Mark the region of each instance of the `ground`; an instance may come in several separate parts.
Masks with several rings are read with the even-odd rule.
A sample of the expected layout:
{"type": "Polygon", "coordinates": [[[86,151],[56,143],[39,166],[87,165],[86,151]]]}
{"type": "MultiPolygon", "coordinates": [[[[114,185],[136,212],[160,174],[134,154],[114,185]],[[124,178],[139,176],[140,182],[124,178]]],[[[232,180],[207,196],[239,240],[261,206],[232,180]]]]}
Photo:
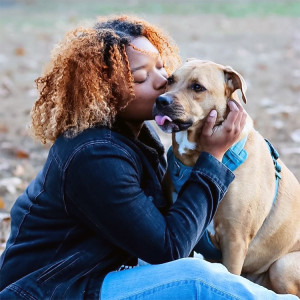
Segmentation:
{"type": "MultiPolygon", "coordinates": [[[[128,7],[123,11],[130,9],[144,18],[159,25],[172,36],[179,46],[183,60],[189,57],[208,59],[225,65],[229,65],[242,74],[246,81],[248,88],[247,93],[248,103],[244,106],[254,120],[256,129],[276,147],[282,159],[300,180],[300,24],[299,5],[292,1],[286,1],[291,7],[282,6],[283,1],[275,1],[277,5],[272,5],[272,9],[276,8],[280,11],[269,11],[271,1],[246,1],[247,5],[245,9],[234,11],[233,1],[229,1],[228,7],[218,6],[187,7],[179,1],[161,1],[165,6],[156,1],[143,8],[142,1],[128,1],[128,7]],[[265,5],[260,13],[256,11],[260,3],[265,5]]],[[[30,121],[30,110],[37,97],[34,81],[41,73],[44,65],[49,59],[50,50],[63,36],[66,31],[82,23],[93,23],[98,15],[121,11],[112,4],[119,5],[121,1],[109,0],[110,6],[92,0],[81,2],[71,1],[50,1],[55,6],[47,7],[38,5],[39,1],[23,1],[1,0],[0,5],[0,177],[0,208],[5,211],[9,211],[15,200],[25,189],[41,168],[47,156],[48,148],[33,140],[29,135],[27,127],[30,121]]],[[[158,130],[166,147],[170,144],[170,135],[163,134],[158,130]]],[[[190,5],[196,2],[190,1],[184,2],[190,5]]],[[[219,0],[210,2],[218,5],[219,0]]],[[[46,5],[51,3],[40,1],[46,5]]],[[[208,5],[210,1],[203,1],[208,5]]]]}

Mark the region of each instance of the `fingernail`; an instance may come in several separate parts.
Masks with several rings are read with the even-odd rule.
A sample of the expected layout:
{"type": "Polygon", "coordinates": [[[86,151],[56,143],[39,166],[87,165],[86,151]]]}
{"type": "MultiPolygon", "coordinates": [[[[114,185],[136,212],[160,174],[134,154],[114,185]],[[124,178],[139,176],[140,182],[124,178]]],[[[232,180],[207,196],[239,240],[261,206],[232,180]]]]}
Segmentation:
{"type": "Polygon", "coordinates": [[[230,104],[232,109],[234,110],[238,110],[238,107],[235,102],[230,100],[229,103],[230,104]]]}
{"type": "Polygon", "coordinates": [[[217,115],[217,111],[216,110],[212,110],[209,115],[209,116],[214,117],[217,115]]]}

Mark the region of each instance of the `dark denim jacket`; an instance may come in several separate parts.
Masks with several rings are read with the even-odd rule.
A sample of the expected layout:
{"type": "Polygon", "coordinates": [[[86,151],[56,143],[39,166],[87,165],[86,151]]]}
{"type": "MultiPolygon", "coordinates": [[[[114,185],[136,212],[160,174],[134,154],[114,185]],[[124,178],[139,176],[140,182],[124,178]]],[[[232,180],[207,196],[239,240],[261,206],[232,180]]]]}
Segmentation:
{"type": "Polygon", "coordinates": [[[107,273],[133,261],[138,257],[152,264],[157,264],[188,256],[210,222],[234,175],[223,165],[207,153],[201,154],[188,181],[184,185],[175,203],[168,207],[162,192],[162,182],[166,166],[163,148],[155,132],[148,124],[143,126],[139,139],[134,139],[123,126],[116,127],[113,131],[106,128],[95,128],[86,130],[73,138],[59,137],[51,148],[46,162],[42,170],[17,200],[11,211],[12,223],[12,230],[6,249],[1,258],[0,299],[10,297],[29,299],[99,299],[100,284],[107,273]]]}

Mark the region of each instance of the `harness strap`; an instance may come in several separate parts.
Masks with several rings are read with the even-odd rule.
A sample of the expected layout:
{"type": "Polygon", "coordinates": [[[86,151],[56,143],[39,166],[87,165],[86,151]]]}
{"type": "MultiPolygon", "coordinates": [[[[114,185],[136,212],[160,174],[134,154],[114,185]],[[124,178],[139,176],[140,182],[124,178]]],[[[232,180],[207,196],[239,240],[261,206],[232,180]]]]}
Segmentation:
{"type": "Polygon", "coordinates": [[[266,139],[265,140],[269,148],[270,153],[274,164],[275,170],[275,194],[273,200],[272,205],[274,205],[278,193],[279,181],[282,177],[281,177],[280,173],[282,169],[280,165],[277,160],[279,158],[279,154],[270,142],[266,139]]]}
{"type": "MultiPolygon", "coordinates": [[[[193,166],[187,166],[181,163],[175,156],[173,152],[172,145],[167,152],[168,168],[172,181],[176,193],[178,193],[184,184],[188,179],[193,169],[193,166]]],[[[248,156],[247,152],[244,148],[247,140],[247,136],[235,144],[229,149],[226,152],[223,157],[222,162],[224,165],[232,171],[236,170],[239,166],[245,162],[248,156]]]]}

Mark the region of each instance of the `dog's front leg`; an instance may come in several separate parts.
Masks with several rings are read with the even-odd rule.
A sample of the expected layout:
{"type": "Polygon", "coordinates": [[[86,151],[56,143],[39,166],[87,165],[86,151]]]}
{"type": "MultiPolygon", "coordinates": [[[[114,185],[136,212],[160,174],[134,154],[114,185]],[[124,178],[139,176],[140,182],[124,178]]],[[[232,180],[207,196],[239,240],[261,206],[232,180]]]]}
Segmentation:
{"type": "Polygon", "coordinates": [[[222,262],[230,272],[237,275],[241,275],[242,269],[248,249],[248,242],[243,239],[243,234],[235,232],[233,233],[228,232],[222,235],[220,239],[220,243],[222,254],[222,262]]]}

